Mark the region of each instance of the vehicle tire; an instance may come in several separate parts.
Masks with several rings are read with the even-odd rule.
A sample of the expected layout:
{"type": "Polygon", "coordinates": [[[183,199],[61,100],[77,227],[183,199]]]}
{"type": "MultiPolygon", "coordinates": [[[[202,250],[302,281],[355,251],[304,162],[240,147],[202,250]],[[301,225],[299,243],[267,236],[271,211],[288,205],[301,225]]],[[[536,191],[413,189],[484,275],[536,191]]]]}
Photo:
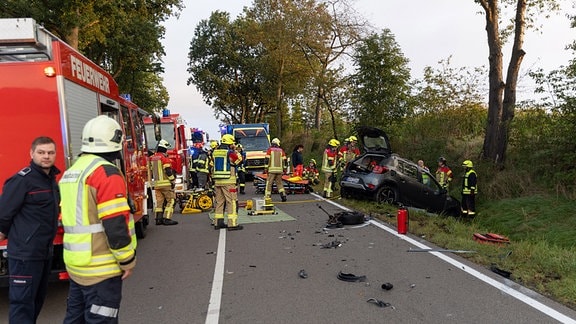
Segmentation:
{"type": "Polygon", "coordinates": [[[144,219],[142,219],[140,220],[134,224],[135,228],[136,235],[137,239],[143,239],[146,237],[147,227],[144,223],[144,219]]]}
{"type": "Polygon", "coordinates": [[[350,198],[351,196],[350,190],[348,188],[342,187],[341,188],[341,189],[340,193],[342,198],[350,198]]]}
{"type": "Polygon", "coordinates": [[[363,224],[365,221],[365,217],[363,213],[357,212],[341,212],[339,217],[338,218],[339,221],[344,225],[354,225],[363,224]]]}
{"type": "Polygon", "coordinates": [[[378,203],[382,203],[395,204],[399,201],[399,197],[397,189],[393,187],[386,185],[384,185],[377,190],[374,196],[374,200],[378,203]]]}

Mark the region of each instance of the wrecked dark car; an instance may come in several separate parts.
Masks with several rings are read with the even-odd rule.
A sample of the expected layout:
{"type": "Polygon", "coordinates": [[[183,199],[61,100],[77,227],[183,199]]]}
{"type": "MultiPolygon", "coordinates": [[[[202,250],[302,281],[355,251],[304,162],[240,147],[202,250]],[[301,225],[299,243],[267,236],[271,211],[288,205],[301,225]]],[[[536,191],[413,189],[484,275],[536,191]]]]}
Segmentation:
{"type": "Polygon", "coordinates": [[[437,213],[444,213],[450,215],[460,215],[460,202],[441,187],[432,174],[422,169],[415,163],[392,153],[387,135],[384,131],[371,127],[359,127],[357,131],[359,140],[366,151],[348,163],[343,171],[340,183],[341,193],[343,198],[358,197],[368,197],[379,203],[401,204],[437,213]]]}

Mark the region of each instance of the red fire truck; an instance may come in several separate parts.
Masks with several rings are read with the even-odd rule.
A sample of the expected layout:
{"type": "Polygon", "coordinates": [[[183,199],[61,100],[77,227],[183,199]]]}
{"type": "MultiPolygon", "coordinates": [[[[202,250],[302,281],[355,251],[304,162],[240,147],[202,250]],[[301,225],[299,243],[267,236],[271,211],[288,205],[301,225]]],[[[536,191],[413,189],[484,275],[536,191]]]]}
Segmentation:
{"type": "Polygon", "coordinates": [[[171,114],[169,110],[164,109],[161,116],[148,116],[143,119],[150,151],[155,153],[159,141],[162,139],[166,140],[170,145],[167,151],[167,153],[174,163],[174,167],[177,174],[175,191],[182,191],[187,189],[189,159],[187,139],[190,137],[188,128],[185,121],[180,114],[171,114]]]}
{"type": "MultiPolygon", "coordinates": [[[[56,165],[62,172],[68,168],[80,152],[82,130],[85,123],[96,115],[105,114],[115,119],[123,126],[126,139],[123,150],[123,160],[117,164],[125,173],[128,185],[127,190],[136,210],[134,217],[138,237],[144,237],[148,219],[148,209],[146,195],[146,182],[148,178],[146,137],[142,119],[147,113],[119,93],[118,85],[108,73],[29,18],[21,19],[0,19],[0,99],[4,116],[0,120],[0,131],[5,142],[0,147],[0,185],[30,162],[30,144],[37,136],[49,136],[57,142],[57,154],[56,165]]],[[[55,256],[53,264],[53,278],[67,279],[62,257],[62,233],[59,229],[55,242],[55,256]]],[[[0,242],[0,285],[7,282],[6,250],[7,240],[0,242]]]]}

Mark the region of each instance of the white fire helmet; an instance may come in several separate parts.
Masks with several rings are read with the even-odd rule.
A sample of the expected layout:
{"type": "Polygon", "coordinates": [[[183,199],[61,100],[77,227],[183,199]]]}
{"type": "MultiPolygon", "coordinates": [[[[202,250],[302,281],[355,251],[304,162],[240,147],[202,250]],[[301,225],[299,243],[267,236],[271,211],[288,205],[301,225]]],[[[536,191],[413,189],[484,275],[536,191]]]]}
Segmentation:
{"type": "Polygon", "coordinates": [[[83,128],[82,137],[82,142],[81,151],[88,153],[101,153],[116,152],[121,150],[124,138],[122,130],[117,121],[105,115],[100,115],[88,121],[83,128]]]}

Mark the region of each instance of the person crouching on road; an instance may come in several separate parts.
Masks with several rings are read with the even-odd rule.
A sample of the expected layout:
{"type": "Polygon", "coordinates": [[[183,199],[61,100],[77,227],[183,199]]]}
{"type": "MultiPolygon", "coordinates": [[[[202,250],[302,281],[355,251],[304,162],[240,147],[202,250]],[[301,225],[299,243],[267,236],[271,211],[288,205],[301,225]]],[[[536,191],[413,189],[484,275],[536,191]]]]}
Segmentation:
{"type": "Polygon", "coordinates": [[[323,198],[332,198],[333,187],[336,180],[336,175],[335,175],[339,158],[339,154],[338,147],[341,143],[335,139],[331,139],[329,142],[327,147],[324,151],[321,171],[324,173],[324,183],[323,198]]]}
{"type": "Polygon", "coordinates": [[[463,216],[467,216],[471,218],[474,218],[476,214],[475,207],[475,196],[477,192],[477,175],[473,168],[473,164],[471,160],[465,160],[462,165],[465,169],[465,173],[463,178],[462,191],[462,209],[461,211],[463,216]]]}
{"type": "Polygon", "coordinates": [[[154,209],[156,216],[156,225],[175,225],[179,223],[171,219],[174,211],[175,197],[175,173],[172,160],[168,157],[166,152],[170,145],[167,141],[162,139],[160,140],[155,154],[150,159],[152,174],[154,181],[154,185],[156,200],[156,204],[154,209]]]}
{"type": "Polygon", "coordinates": [[[31,161],[29,166],[22,169],[6,181],[3,188],[3,193],[0,197],[0,241],[9,238],[7,249],[8,254],[9,280],[9,323],[13,324],[28,323],[36,323],[46,297],[53,253],[53,241],[57,231],[60,199],[60,193],[55,176],[61,172],[54,166],[56,158],[56,146],[54,140],[48,137],[38,137],[32,143],[30,151],[31,161]]]}
{"type": "Polygon", "coordinates": [[[82,323],[118,323],[118,317],[122,296],[122,282],[131,275],[136,264],[136,239],[132,215],[128,201],[125,177],[113,162],[121,158],[124,137],[120,125],[113,118],[101,115],[88,121],[83,128],[81,154],[74,164],[64,173],[59,183],[62,198],[61,205],[62,222],[64,229],[64,260],[70,279],[70,283],[66,314],[63,324],[82,323]]]}
{"type": "Polygon", "coordinates": [[[265,190],[265,198],[271,198],[272,189],[274,183],[276,183],[278,191],[281,196],[281,200],[284,202],[287,201],[287,198],[284,187],[283,187],[282,176],[286,171],[286,165],[287,160],[286,155],[284,151],[280,146],[280,141],[278,138],[274,138],[271,142],[271,146],[267,149],[265,164],[266,166],[267,178],[265,190]]]}
{"type": "Polygon", "coordinates": [[[224,134],[221,139],[221,143],[213,152],[213,161],[214,165],[212,177],[214,181],[215,200],[216,202],[214,217],[214,229],[227,228],[230,230],[240,230],[244,227],[238,224],[237,204],[236,167],[242,162],[242,158],[235,149],[235,141],[233,136],[229,134],[224,134]],[[228,220],[228,224],[224,225],[224,209],[226,209],[228,220]]]}

